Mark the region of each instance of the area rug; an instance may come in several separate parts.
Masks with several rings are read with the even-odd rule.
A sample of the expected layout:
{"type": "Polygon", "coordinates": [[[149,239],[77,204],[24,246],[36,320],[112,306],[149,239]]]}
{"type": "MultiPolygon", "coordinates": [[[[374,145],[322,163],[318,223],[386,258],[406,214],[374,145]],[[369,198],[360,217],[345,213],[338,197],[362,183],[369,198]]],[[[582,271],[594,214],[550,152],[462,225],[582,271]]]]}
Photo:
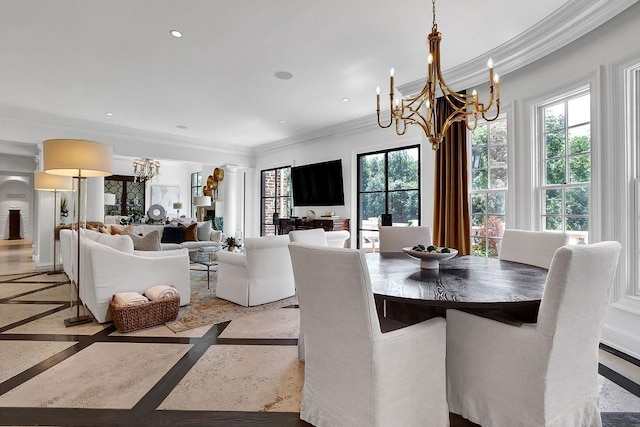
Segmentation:
{"type": "Polygon", "coordinates": [[[164,324],[175,333],[207,325],[217,324],[256,313],[297,304],[297,296],[254,307],[244,307],[216,297],[215,290],[217,279],[217,275],[213,270],[210,274],[210,288],[207,290],[207,270],[191,270],[191,297],[190,304],[179,309],[178,317],[173,321],[164,324]]]}

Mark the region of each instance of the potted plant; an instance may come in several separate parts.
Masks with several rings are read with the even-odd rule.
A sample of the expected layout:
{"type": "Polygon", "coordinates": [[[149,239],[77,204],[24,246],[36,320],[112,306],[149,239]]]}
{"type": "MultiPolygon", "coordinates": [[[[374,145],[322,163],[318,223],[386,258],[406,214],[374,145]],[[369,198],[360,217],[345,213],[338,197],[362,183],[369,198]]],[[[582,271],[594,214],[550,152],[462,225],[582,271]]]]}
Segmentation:
{"type": "Polygon", "coordinates": [[[224,246],[228,251],[233,252],[236,247],[238,248],[241,247],[240,243],[237,241],[235,237],[226,237],[224,246]]]}

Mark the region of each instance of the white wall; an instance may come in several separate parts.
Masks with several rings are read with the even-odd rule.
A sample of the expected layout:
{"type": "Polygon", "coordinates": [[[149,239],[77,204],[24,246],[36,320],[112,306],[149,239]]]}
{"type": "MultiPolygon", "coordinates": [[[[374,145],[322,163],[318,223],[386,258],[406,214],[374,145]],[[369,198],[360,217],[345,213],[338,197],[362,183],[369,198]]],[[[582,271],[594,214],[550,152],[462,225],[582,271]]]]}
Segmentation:
{"type": "MultiPolygon", "coordinates": [[[[262,170],[286,166],[298,166],[326,161],[341,159],[343,168],[345,206],[337,206],[313,207],[318,215],[327,211],[334,211],[336,215],[346,218],[351,218],[351,228],[352,236],[351,247],[355,247],[357,208],[357,154],[418,144],[421,144],[421,184],[423,191],[421,197],[421,223],[431,225],[433,220],[433,174],[434,156],[430,143],[422,143],[422,135],[416,127],[409,128],[404,136],[397,136],[393,129],[382,129],[375,125],[375,118],[371,117],[373,125],[358,130],[343,132],[259,154],[256,160],[255,173],[253,178],[254,194],[258,201],[248,214],[247,221],[252,223],[251,230],[257,236],[260,231],[260,182],[262,170]]],[[[305,216],[308,207],[294,207],[294,216],[305,216]]]]}

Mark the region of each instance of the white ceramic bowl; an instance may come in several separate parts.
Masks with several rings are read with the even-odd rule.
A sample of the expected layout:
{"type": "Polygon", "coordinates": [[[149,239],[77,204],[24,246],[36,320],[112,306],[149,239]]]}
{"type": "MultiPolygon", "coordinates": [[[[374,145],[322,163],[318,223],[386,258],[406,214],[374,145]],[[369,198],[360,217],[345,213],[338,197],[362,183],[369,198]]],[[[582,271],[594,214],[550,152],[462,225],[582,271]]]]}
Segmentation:
{"type": "Polygon", "coordinates": [[[420,266],[424,269],[439,269],[439,261],[449,259],[455,257],[459,252],[455,249],[449,248],[451,252],[447,253],[427,252],[428,251],[421,252],[412,250],[412,247],[404,247],[403,250],[406,254],[421,261],[420,266]]]}

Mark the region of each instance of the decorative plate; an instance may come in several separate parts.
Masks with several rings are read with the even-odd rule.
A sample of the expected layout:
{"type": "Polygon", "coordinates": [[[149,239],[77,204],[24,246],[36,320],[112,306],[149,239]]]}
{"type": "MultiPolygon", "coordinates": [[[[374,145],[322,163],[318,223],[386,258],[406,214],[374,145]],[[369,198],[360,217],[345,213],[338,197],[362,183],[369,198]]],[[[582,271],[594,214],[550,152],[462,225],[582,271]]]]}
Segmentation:
{"type": "Polygon", "coordinates": [[[215,181],[214,177],[211,175],[210,174],[207,178],[206,185],[210,187],[212,186],[215,181]]]}
{"type": "Polygon", "coordinates": [[[413,258],[419,259],[421,261],[420,266],[424,269],[439,269],[439,262],[448,259],[455,257],[459,252],[455,249],[450,248],[450,253],[425,252],[414,251],[411,247],[404,247],[403,250],[406,254],[413,258]]]}
{"type": "Polygon", "coordinates": [[[222,181],[224,178],[224,170],[221,168],[215,168],[214,171],[213,175],[216,181],[222,181]]]}
{"type": "Polygon", "coordinates": [[[203,185],[203,195],[206,196],[211,196],[212,192],[212,191],[211,187],[205,185],[204,187],[203,185]]]}
{"type": "Polygon", "coordinates": [[[155,204],[151,206],[147,212],[147,215],[153,220],[158,221],[164,219],[166,216],[166,211],[164,207],[158,204],[155,204]]]}

